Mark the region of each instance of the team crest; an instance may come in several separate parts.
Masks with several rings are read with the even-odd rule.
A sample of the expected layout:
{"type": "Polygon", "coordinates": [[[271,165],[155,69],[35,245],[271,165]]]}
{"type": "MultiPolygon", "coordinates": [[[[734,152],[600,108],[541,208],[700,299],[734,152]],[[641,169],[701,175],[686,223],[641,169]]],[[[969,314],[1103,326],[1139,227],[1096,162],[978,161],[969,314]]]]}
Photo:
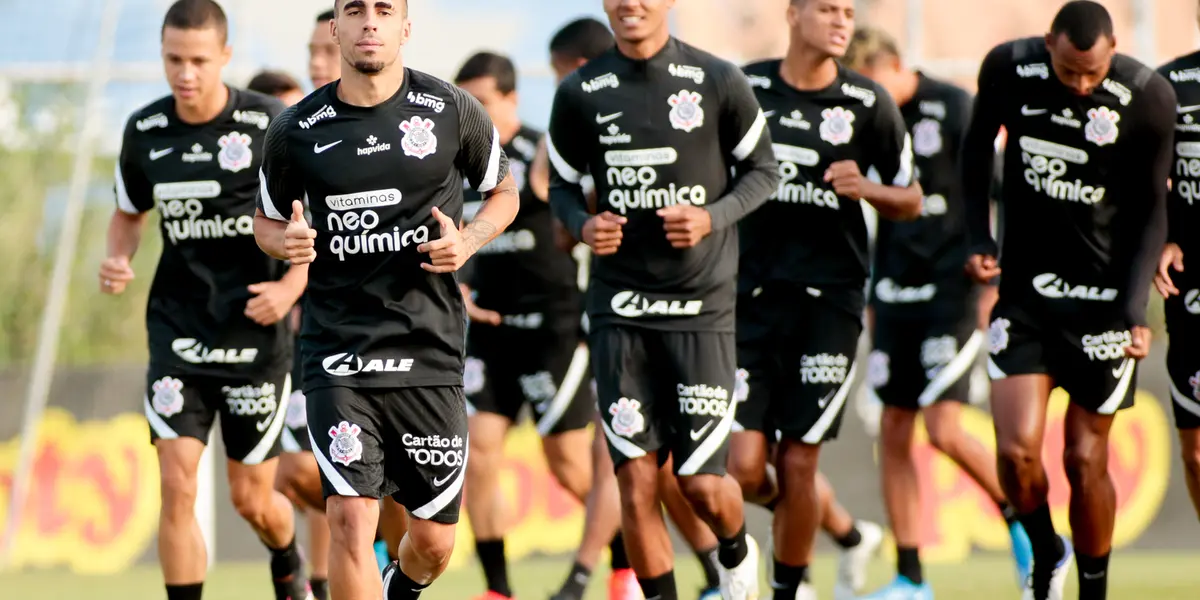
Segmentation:
{"type": "Polygon", "coordinates": [[[867,384],[872,388],[877,389],[886,385],[890,378],[890,359],[889,355],[879,350],[874,350],[868,355],[867,370],[867,384]]]}
{"type": "Polygon", "coordinates": [[[419,116],[413,116],[412,118],[399,124],[399,129],[405,133],[401,141],[401,146],[406,155],[422,159],[435,153],[437,149],[437,139],[432,130],[435,124],[432,120],[423,118],[419,116]]]}
{"type": "Polygon", "coordinates": [[[302,391],[297,390],[291,393],[285,415],[285,423],[289,429],[301,429],[307,427],[306,398],[302,391]]]}
{"type": "Polygon", "coordinates": [[[735,383],[733,397],[735,401],[740,403],[746,401],[749,395],[750,387],[748,381],[749,375],[747,370],[739,368],[736,372],[735,379],[735,383]]]}
{"type": "Polygon", "coordinates": [[[1087,110],[1088,121],[1084,128],[1085,136],[1087,140],[1101,146],[1115,142],[1119,132],[1117,126],[1121,115],[1107,107],[1100,107],[1087,110]]]}
{"type": "Polygon", "coordinates": [[[153,409],[159,414],[168,418],[180,412],[185,401],[181,391],[183,384],[178,378],[165,377],[153,383],[151,387],[153,394],[151,402],[153,409]]]}
{"type": "Polygon", "coordinates": [[[821,113],[823,120],[819,128],[820,137],[832,145],[841,145],[849,142],[854,134],[852,124],[855,118],[854,113],[842,107],[835,107],[828,109],[824,109],[821,113]]]}
{"type": "Polygon", "coordinates": [[[618,435],[625,437],[631,437],[644,431],[645,420],[640,410],[641,403],[637,400],[622,397],[617,402],[609,407],[609,411],[612,416],[611,423],[611,429],[618,435]]]}
{"type": "Polygon", "coordinates": [[[1200,401],[1200,371],[1197,371],[1197,373],[1189,379],[1189,383],[1192,387],[1193,393],[1193,397],[1200,401]]]}
{"type": "Polygon", "coordinates": [[[357,425],[342,420],[338,425],[330,428],[329,433],[332,439],[329,449],[330,458],[334,462],[347,466],[362,457],[363,447],[359,437],[362,429],[357,425]]]}
{"type": "Polygon", "coordinates": [[[682,90],[676,94],[671,95],[668,99],[668,103],[671,107],[669,119],[674,128],[688,132],[703,125],[704,112],[700,104],[702,97],[700,93],[682,90]]]}
{"type": "Polygon", "coordinates": [[[929,157],[934,155],[941,151],[943,147],[943,141],[941,132],[940,123],[936,120],[927,118],[920,121],[914,125],[912,132],[912,137],[913,151],[922,156],[929,157]]]}
{"type": "Polygon", "coordinates": [[[251,136],[236,132],[232,132],[219,138],[217,145],[221,148],[217,156],[218,162],[221,168],[235,173],[250,167],[252,161],[251,136]]]}
{"type": "Polygon", "coordinates": [[[1009,328],[1012,324],[1008,319],[1002,318],[998,318],[991,323],[988,334],[989,348],[991,354],[997,354],[1007,349],[1009,342],[1009,328]]]}
{"type": "Polygon", "coordinates": [[[469,396],[477,394],[483,390],[485,382],[484,364],[480,359],[472,357],[467,357],[464,364],[464,371],[463,376],[464,394],[469,396]]]}

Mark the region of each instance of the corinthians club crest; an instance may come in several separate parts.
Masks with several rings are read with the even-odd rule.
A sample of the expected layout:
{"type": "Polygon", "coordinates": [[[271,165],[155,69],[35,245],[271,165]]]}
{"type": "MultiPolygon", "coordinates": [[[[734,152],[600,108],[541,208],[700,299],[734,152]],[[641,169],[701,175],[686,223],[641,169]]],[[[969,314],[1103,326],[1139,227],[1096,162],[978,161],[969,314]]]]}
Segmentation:
{"type": "Polygon", "coordinates": [[[399,129],[405,133],[401,141],[401,146],[406,155],[422,159],[436,152],[437,148],[437,139],[433,132],[434,124],[432,120],[423,118],[419,116],[415,116],[399,125],[399,129]]]}
{"type": "Polygon", "coordinates": [[[362,429],[357,425],[351,424],[346,421],[341,421],[338,425],[330,428],[328,432],[332,439],[329,448],[330,457],[332,461],[347,466],[357,460],[361,459],[363,451],[363,446],[359,438],[362,429]]]}
{"type": "Polygon", "coordinates": [[[912,144],[914,152],[921,156],[930,157],[941,151],[943,147],[943,142],[940,124],[937,120],[927,118],[920,121],[913,126],[912,135],[912,144]]]}
{"type": "Polygon", "coordinates": [[[250,167],[252,161],[251,136],[234,131],[219,138],[218,143],[220,150],[217,156],[218,162],[221,168],[235,173],[250,167]]]}
{"type": "Polygon", "coordinates": [[[159,414],[168,418],[180,412],[184,403],[184,398],[181,392],[183,385],[179,379],[165,376],[152,384],[153,397],[151,403],[154,410],[159,414]]]}
{"type": "Polygon", "coordinates": [[[852,124],[855,118],[854,113],[840,106],[835,108],[824,109],[821,113],[823,120],[819,127],[820,137],[832,145],[839,145],[848,143],[854,134],[852,124]]]}
{"type": "Polygon", "coordinates": [[[668,99],[668,103],[671,107],[669,119],[673,127],[682,131],[689,132],[703,125],[704,111],[700,104],[702,97],[700,93],[682,90],[676,94],[671,95],[668,99]]]}
{"type": "Polygon", "coordinates": [[[1110,144],[1116,141],[1119,133],[1117,125],[1120,119],[1120,115],[1107,107],[1100,107],[1087,110],[1089,120],[1084,127],[1085,138],[1099,146],[1110,144]]]}
{"type": "Polygon", "coordinates": [[[614,404],[609,406],[609,411],[612,416],[611,423],[611,429],[618,435],[625,437],[631,437],[644,431],[645,420],[640,410],[641,403],[637,400],[623,397],[614,404]]]}

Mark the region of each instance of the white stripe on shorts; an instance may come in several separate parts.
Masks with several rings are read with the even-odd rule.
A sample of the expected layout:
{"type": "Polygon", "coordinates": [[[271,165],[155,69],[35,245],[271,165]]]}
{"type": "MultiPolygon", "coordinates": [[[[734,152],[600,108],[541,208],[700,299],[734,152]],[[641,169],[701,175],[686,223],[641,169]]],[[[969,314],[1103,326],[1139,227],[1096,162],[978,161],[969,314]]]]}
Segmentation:
{"type": "Polygon", "coordinates": [[[263,436],[258,443],[240,462],[246,465],[256,465],[261,463],[274,444],[283,429],[286,414],[291,395],[291,378],[290,373],[285,376],[281,392],[278,396],[280,399],[272,421],[263,436]]]}
{"type": "Polygon", "coordinates": [[[310,427],[308,433],[314,456],[322,473],[334,488],[336,495],[351,497],[358,497],[360,495],[330,462],[318,445],[313,435],[310,427]]]}
{"type": "MultiPolygon", "coordinates": [[[[982,331],[976,330],[964,344],[960,350],[949,363],[947,363],[927,385],[918,398],[918,405],[922,408],[932,405],[951,386],[957,382],[970,371],[974,364],[984,340],[984,335],[982,331]]],[[[968,400],[966,398],[955,400],[968,400]]]]}
{"type": "Polygon", "coordinates": [[[462,464],[458,469],[457,477],[446,489],[428,503],[411,512],[414,517],[427,520],[433,517],[455,499],[463,486],[469,458],[469,434],[464,445],[464,456],[462,464]]]}
{"type": "Polygon", "coordinates": [[[1188,412],[1200,417],[1200,404],[1180,391],[1176,386],[1173,380],[1170,384],[1172,397],[1175,403],[1188,412]]]}
{"type": "Polygon", "coordinates": [[[144,412],[148,422],[153,431],[161,439],[175,439],[179,437],[177,432],[175,432],[153,408],[150,402],[149,397],[144,395],[144,412]]]}
{"type": "Polygon", "coordinates": [[[1111,396],[1095,411],[1099,414],[1106,415],[1114,414],[1126,396],[1133,381],[1134,374],[1136,370],[1136,361],[1131,358],[1126,358],[1121,364],[1118,370],[1123,370],[1119,381],[1111,396]]]}
{"type": "Polygon", "coordinates": [[[283,428],[280,439],[282,451],[289,453],[297,453],[303,451],[298,441],[295,437],[290,428],[283,428]]]}
{"type": "Polygon", "coordinates": [[[854,382],[857,368],[857,361],[852,366],[843,383],[825,409],[821,416],[808,432],[801,438],[802,442],[812,445],[820,443],[835,420],[841,412],[844,405],[850,389],[854,382]]]}
{"type": "Polygon", "coordinates": [[[589,350],[585,344],[580,344],[576,349],[562,381],[556,393],[542,417],[537,422],[536,427],[540,437],[546,437],[561,419],[563,415],[574,400],[589,363],[589,350]]]}
{"type": "Polygon", "coordinates": [[[615,434],[605,420],[602,417],[600,420],[606,437],[610,445],[629,459],[634,459],[642,457],[646,455],[645,451],[629,440],[615,434]]]}
{"type": "Polygon", "coordinates": [[[737,399],[733,399],[726,414],[713,428],[704,441],[698,446],[678,469],[677,474],[681,476],[695,475],[711,458],[717,451],[726,445],[735,417],[737,399]]]}

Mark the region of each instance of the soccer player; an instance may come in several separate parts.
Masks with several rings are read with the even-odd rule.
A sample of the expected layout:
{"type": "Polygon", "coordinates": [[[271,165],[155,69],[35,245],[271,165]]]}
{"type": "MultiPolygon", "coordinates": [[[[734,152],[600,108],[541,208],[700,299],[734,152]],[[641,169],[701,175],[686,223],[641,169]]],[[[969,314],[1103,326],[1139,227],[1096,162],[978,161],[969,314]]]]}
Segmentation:
{"type": "Polygon", "coordinates": [[[737,421],[745,430],[736,434],[733,453],[744,490],[754,491],[766,468],[769,438],[779,439],[774,458],[779,490],[774,509],[774,598],[805,599],[817,597],[809,579],[809,563],[821,515],[817,478],[818,458],[822,443],[836,437],[845,403],[857,371],[854,359],[861,331],[867,273],[867,232],[861,199],[868,201],[886,219],[912,219],[920,215],[921,187],[913,180],[911,147],[903,120],[891,97],[878,84],[837,64],[849,43],[855,20],[853,0],[792,0],[786,10],[791,39],[785,58],[754,63],[744,69],[766,114],[781,178],[769,202],[742,222],[737,331],[739,373],[747,398],[738,408],[737,421]]]}
{"type": "MultiPolygon", "coordinates": [[[[463,297],[473,299],[473,322],[468,332],[468,357],[465,364],[464,389],[468,399],[471,455],[466,484],[471,491],[465,502],[475,538],[476,552],[485,575],[488,600],[512,597],[504,548],[504,535],[509,520],[499,480],[506,434],[526,403],[531,407],[548,466],[560,485],[582,503],[587,499],[591,481],[589,424],[596,410],[589,384],[588,351],[582,343],[579,322],[581,306],[574,259],[555,245],[555,223],[548,205],[527,187],[527,172],[542,133],[520,123],[515,68],[509,57],[483,51],[468,58],[455,76],[455,83],[478,99],[495,125],[514,180],[521,192],[521,208],[511,227],[473,258],[463,297]]],[[[468,222],[482,202],[468,200],[463,213],[468,222]]]]}
{"type": "Polygon", "coordinates": [[[247,89],[263,94],[276,97],[286,108],[300,101],[305,96],[299,84],[293,77],[281,71],[264,70],[253,76],[247,85],[247,89]]]}
{"type": "Polygon", "coordinates": [[[329,571],[332,596],[340,600],[415,598],[445,569],[452,551],[468,456],[469,440],[462,387],[465,316],[455,270],[514,220],[519,202],[495,128],[476,99],[448,83],[404,66],[401,52],[411,33],[406,3],[383,0],[337,0],[332,30],[342,57],[342,79],[315,92],[280,115],[268,133],[254,230],[260,246],[270,255],[311,266],[300,338],[310,440],[321,473],[332,537],[329,571]],[[379,514],[378,497],[391,495],[412,517],[395,561],[384,570],[382,592],[371,549],[379,514]],[[488,199],[469,225],[460,230],[464,177],[488,199]],[[302,198],[308,198],[313,224],[306,222],[302,198]]]}
{"type": "Polygon", "coordinates": [[[552,164],[550,204],[573,238],[590,245],[594,254],[587,296],[589,335],[604,431],[616,469],[622,505],[622,533],[645,598],[676,599],[672,552],[659,505],[658,470],[670,460],[685,498],[718,536],[721,592],[727,600],[758,597],[757,548],[745,530],[740,489],[725,473],[728,436],[734,419],[734,280],[737,258],[737,222],[764,202],[778,178],[762,113],[736,67],[670,37],[667,19],[672,0],[607,1],[603,3],[616,39],[616,47],[579,68],[559,85],[553,105],[546,147],[552,164]],[[593,173],[600,214],[591,215],[580,182],[584,173],[593,173]],[[735,179],[729,172],[737,166],[742,175],[735,179]]]}
{"type": "Polygon", "coordinates": [[[1047,502],[1048,482],[1042,460],[1046,406],[1052,387],[1061,387],[1071,396],[1064,423],[1064,464],[1071,489],[1070,516],[1081,598],[1105,598],[1115,512],[1115,492],[1108,471],[1108,435],[1117,411],[1134,403],[1136,361],[1146,357],[1151,341],[1145,313],[1151,281],[1166,237],[1166,187],[1171,158],[1176,98],[1168,82],[1150,68],[1125,55],[1116,54],[1112,20],[1102,4],[1074,0],[1061,7],[1045,37],[1018,39],[993,48],[982,62],[974,108],[963,146],[962,175],[969,239],[968,271],[981,284],[1003,273],[989,332],[993,414],[1001,485],[1031,540],[1034,569],[1024,596],[1033,600],[1061,599],[1073,552],[1065,537],[1056,534],[1047,502]],[[988,200],[996,133],[1003,124],[1008,133],[1001,193],[1003,257],[990,233],[988,200]]]}
{"type": "Polygon", "coordinates": [[[931,444],[961,467],[994,500],[1007,523],[1021,583],[1028,575],[1032,559],[1027,536],[999,487],[994,454],[963,431],[960,405],[969,399],[970,376],[984,345],[986,333],[979,329],[979,306],[981,291],[963,270],[967,247],[957,158],[969,116],[971,97],[965,90],[903,66],[896,42],[884,31],[870,27],[857,30],[842,62],[881,85],[898,105],[911,139],[917,177],[925,194],[920,220],[902,223],[881,219],[877,230],[871,286],[874,347],[867,366],[867,381],[885,405],[882,417],[880,464],[885,501],[897,547],[897,578],[869,599],[932,598],[932,588],[924,581],[919,556],[920,507],[916,465],[912,452],[914,428],[918,411],[922,414],[931,444]]]}
{"type": "Polygon", "coordinates": [[[1171,173],[1172,183],[1167,208],[1169,215],[1168,240],[1161,257],[1155,283],[1166,302],[1166,320],[1170,338],[1167,361],[1172,387],[1171,391],[1185,469],[1185,479],[1196,511],[1200,516],[1200,350],[1196,341],[1200,336],[1200,279],[1195,270],[1184,272],[1184,256],[1200,257],[1200,243],[1185,233],[1189,224],[1199,222],[1197,208],[1200,204],[1200,52],[1194,52],[1162,66],[1158,72],[1170,81],[1176,93],[1178,120],[1175,126],[1175,166],[1171,173]]]}
{"type": "Polygon", "coordinates": [[[337,13],[333,10],[328,10],[318,15],[310,38],[309,47],[309,61],[308,66],[310,79],[315,89],[319,89],[341,77],[342,56],[337,41],[333,36],[331,24],[334,20],[337,13]]]}
{"type": "Polygon", "coordinates": [[[270,566],[277,600],[307,599],[300,556],[296,548],[293,510],[286,497],[273,490],[281,432],[290,394],[291,333],[284,318],[305,286],[307,267],[288,267],[254,250],[251,213],[267,127],[283,108],[275,98],[225,86],[220,74],[230,57],[226,15],[213,0],[180,0],[169,7],[162,24],[162,57],[171,94],[136,111],[127,122],[115,175],[116,204],[107,235],[107,256],[99,270],[101,291],[120,295],[134,276],[130,262],[137,249],[149,212],[157,208],[162,221],[163,249],[151,289],[146,321],[150,355],[144,408],[159,459],[162,499],[157,544],[168,600],[199,600],[207,568],[205,544],[195,516],[198,465],[214,421],[219,414],[233,504],[271,552],[270,566]]]}

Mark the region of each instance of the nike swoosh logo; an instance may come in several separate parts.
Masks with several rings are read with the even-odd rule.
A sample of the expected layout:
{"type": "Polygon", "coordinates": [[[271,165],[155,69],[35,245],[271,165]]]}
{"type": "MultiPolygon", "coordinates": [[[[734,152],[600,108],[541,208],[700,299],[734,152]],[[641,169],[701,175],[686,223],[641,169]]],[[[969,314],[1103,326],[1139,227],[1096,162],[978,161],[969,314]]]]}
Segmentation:
{"type": "Polygon", "coordinates": [[[825,409],[833,397],[836,393],[836,391],[832,391],[824,397],[819,400],[818,404],[821,409],[825,409]]]}
{"type": "Polygon", "coordinates": [[[1183,106],[1179,105],[1177,108],[1177,114],[1183,114],[1193,112],[1200,109],[1200,105],[1183,106]]]}
{"type": "Polygon", "coordinates": [[[597,113],[596,118],[596,124],[603,124],[618,118],[623,115],[623,112],[618,112],[605,116],[597,113]]]}
{"type": "Polygon", "coordinates": [[[452,471],[443,478],[439,480],[438,478],[433,478],[433,487],[440,487],[448,481],[457,471],[459,467],[455,467],[452,471]]]}
{"type": "Polygon", "coordinates": [[[1049,109],[1030,109],[1027,105],[1023,105],[1021,109],[1022,115],[1029,116],[1037,115],[1046,113],[1049,109]]]}
{"type": "Polygon", "coordinates": [[[692,430],[690,434],[692,441],[696,441],[700,439],[705,433],[709,427],[713,424],[713,420],[709,420],[703,427],[698,430],[692,430]]]}
{"type": "Polygon", "coordinates": [[[324,146],[314,143],[314,153],[319,154],[341,143],[342,139],[324,146]]]}
{"type": "Polygon", "coordinates": [[[151,150],[149,154],[150,160],[154,161],[173,152],[174,148],[169,148],[161,150],[151,150]]]}
{"type": "Polygon", "coordinates": [[[266,430],[275,415],[277,409],[271,412],[264,420],[256,423],[256,427],[257,431],[261,433],[266,430]]]}
{"type": "Polygon", "coordinates": [[[1130,367],[1132,363],[1132,361],[1126,358],[1119,367],[1112,369],[1112,373],[1115,379],[1120,379],[1130,367]]]}

